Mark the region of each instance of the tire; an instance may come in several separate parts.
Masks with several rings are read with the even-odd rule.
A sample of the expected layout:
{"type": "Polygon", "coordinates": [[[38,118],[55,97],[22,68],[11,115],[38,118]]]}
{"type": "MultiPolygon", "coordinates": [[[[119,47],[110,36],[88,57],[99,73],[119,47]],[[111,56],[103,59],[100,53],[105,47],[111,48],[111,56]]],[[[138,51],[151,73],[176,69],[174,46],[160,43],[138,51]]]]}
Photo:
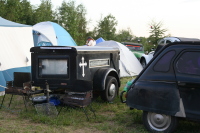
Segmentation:
{"type": "Polygon", "coordinates": [[[118,88],[118,83],[115,77],[109,76],[106,78],[105,89],[101,94],[101,99],[107,102],[112,102],[115,98],[117,94],[118,88]]]}
{"type": "Polygon", "coordinates": [[[145,111],[143,111],[143,123],[146,129],[150,131],[150,132],[157,133],[161,133],[159,132],[166,133],[171,133],[171,132],[175,131],[176,128],[178,123],[178,118],[175,118],[177,117],[167,115],[154,113],[145,111]]]}
{"type": "Polygon", "coordinates": [[[146,66],[146,62],[145,59],[142,59],[141,62],[142,67],[144,68],[146,66]]]}

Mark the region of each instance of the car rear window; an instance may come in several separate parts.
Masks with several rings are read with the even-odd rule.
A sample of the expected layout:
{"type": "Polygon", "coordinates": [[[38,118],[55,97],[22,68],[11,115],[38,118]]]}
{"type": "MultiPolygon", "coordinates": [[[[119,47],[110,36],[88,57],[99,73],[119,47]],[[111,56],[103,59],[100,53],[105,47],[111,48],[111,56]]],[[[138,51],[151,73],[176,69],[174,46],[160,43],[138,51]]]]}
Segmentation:
{"type": "Polygon", "coordinates": [[[170,67],[171,61],[175,54],[175,51],[170,51],[166,53],[165,52],[164,56],[161,57],[158,61],[154,67],[154,71],[163,72],[167,72],[168,71],[170,67]]]}

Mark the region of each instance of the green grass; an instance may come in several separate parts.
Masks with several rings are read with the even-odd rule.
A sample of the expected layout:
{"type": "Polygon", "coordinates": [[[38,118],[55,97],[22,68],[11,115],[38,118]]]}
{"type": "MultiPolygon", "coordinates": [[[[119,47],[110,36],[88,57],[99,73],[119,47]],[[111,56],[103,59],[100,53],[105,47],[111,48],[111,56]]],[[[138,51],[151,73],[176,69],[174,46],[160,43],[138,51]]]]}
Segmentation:
{"type": "MultiPolygon", "coordinates": [[[[23,101],[21,96],[14,96],[13,100],[9,109],[7,106],[9,101],[10,95],[6,95],[6,99],[3,106],[1,110],[0,121],[0,133],[8,132],[19,133],[31,133],[29,132],[38,133],[72,133],[94,133],[92,132],[99,133],[148,133],[144,127],[142,123],[142,111],[134,109],[135,110],[130,110],[126,104],[121,103],[118,96],[113,103],[108,103],[104,102],[99,98],[91,104],[94,110],[95,108],[96,118],[95,118],[92,112],[88,111],[89,116],[90,120],[88,122],[85,115],[81,109],[77,109],[69,108],[70,109],[63,108],[59,115],[50,117],[45,115],[38,115],[34,107],[29,103],[28,107],[28,111],[26,111],[24,106],[23,101]]],[[[199,123],[195,123],[190,121],[181,120],[177,129],[175,133],[184,133],[188,132],[192,133],[196,133],[200,132],[199,123]]],[[[133,78],[123,78],[121,81],[120,93],[127,82],[133,78]]],[[[59,112],[61,107],[56,107],[59,112]]],[[[2,100],[2,97],[0,97],[0,100],[2,100]]]]}

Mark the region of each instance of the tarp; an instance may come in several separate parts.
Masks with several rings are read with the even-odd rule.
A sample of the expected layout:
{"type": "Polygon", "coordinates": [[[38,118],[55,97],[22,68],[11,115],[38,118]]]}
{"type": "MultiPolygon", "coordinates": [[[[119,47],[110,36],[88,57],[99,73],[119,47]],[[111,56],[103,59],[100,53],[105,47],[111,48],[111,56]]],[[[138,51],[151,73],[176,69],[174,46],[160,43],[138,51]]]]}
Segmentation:
{"type": "Polygon", "coordinates": [[[94,46],[109,47],[115,47],[119,48],[120,52],[120,58],[119,65],[120,73],[120,77],[129,77],[138,75],[142,70],[143,69],[142,66],[139,61],[135,56],[127,47],[120,43],[115,41],[106,41],[99,43],[94,46]]]}
{"type": "Polygon", "coordinates": [[[41,22],[34,25],[33,28],[34,46],[77,46],[77,45],[69,33],[62,27],[58,24],[53,22],[47,21],[45,22],[41,22]]]}
{"type": "Polygon", "coordinates": [[[11,81],[14,79],[13,76],[13,72],[31,72],[31,57],[30,48],[34,46],[33,41],[32,30],[32,26],[26,25],[21,24],[10,21],[0,17],[0,47],[1,45],[0,52],[0,91],[4,91],[6,86],[6,81],[11,81]]]}

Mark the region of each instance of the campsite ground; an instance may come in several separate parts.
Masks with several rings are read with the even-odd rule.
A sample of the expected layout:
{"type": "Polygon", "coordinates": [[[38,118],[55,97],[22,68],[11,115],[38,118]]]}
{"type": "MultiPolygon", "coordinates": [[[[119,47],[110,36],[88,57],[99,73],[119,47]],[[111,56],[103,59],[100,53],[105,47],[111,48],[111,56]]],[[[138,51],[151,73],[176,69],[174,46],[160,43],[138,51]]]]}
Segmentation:
{"type": "MultiPolygon", "coordinates": [[[[94,119],[93,115],[90,111],[89,115],[90,119],[88,122],[82,110],[72,109],[67,110],[63,109],[57,117],[53,116],[54,117],[41,116],[37,114],[35,108],[30,104],[28,107],[28,111],[25,110],[23,102],[21,96],[15,96],[10,108],[7,108],[8,103],[9,99],[8,100],[9,96],[6,96],[6,102],[1,110],[0,121],[0,133],[8,132],[23,133],[28,133],[32,132],[37,133],[43,133],[47,132],[56,133],[62,133],[66,132],[71,133],[94,133],[92,132],[99,133],[147,133],[147,130],[143,127],[142,122],[142,112],[138,110],[130,110],[126,105],[121,103],[119,97],[112,103],[106,103],[98,99],[91,104],[95,110],[96,115],[96,119],[94,119]]],[[[200,132],[199,128],[200,124],[194,122],[181,120],[176,133],[180,133],[185,132],[195,133],[200,132]]],[[[120,93],[127,82],[133,78],[122,78],[121,80],[122,86],[121,84],[120,93]]],[[[58,111],[61,107],[57,107],[58,111]]],[[[1,95],[0,100],[3,100],[1,95]]]]}

